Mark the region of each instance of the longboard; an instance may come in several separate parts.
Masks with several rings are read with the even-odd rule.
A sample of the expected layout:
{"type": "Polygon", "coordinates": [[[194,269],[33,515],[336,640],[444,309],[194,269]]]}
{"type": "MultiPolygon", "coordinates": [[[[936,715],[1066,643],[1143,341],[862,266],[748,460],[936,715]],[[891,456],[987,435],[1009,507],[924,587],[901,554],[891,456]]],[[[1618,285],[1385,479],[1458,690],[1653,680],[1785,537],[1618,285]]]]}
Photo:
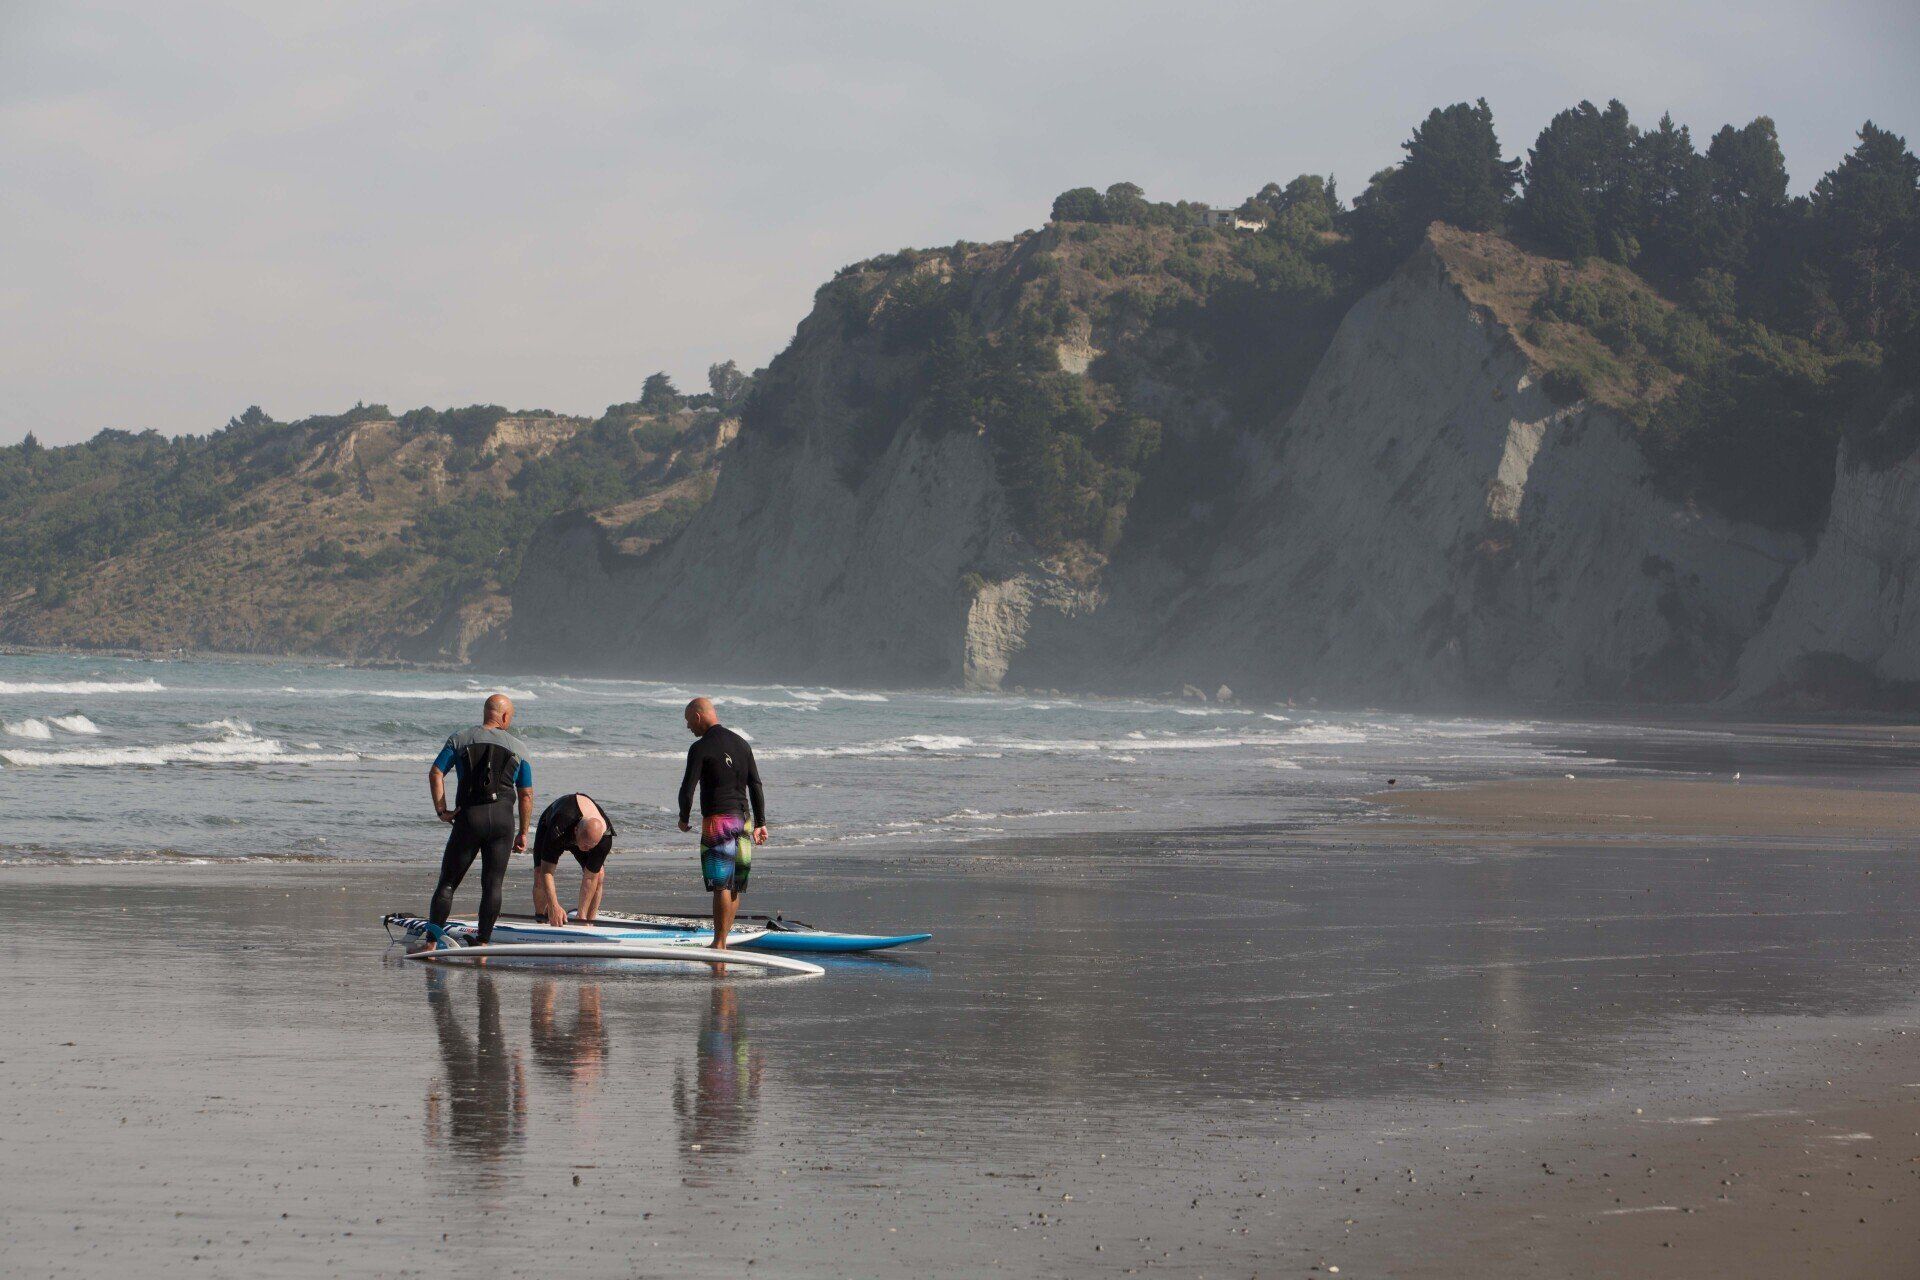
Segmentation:
{"type": "Polygon", "coordinates": [[[821,966],[783,956],[669,943],[518,943],[422,950],[409,953],[407,958],[427,962],[471,962],[493,957],[510,958],[517,957],[574,959],[581,958],[682,961],[719,965],[736,964],[808,976],[819,976],[825,972],[821,966]]]}
{"type": "MultiPolygon", "coordinates": [[[[607,919],[593,924],[573,922],[565,926],[552,926],[528,916],[502,916],[496,922],[492,937],[503,944],[534,943],[578,944],[629,942],[710,945],[713,936],[710,924],[693,928],[607,919]]],[[[396,912],[383,917],[383,925],[400,928],[412,937],[427,938],[434,936],[428,920],[396,912]]],[[[757,925],[745,925],[729,933],[730,946],[750,942],[762,936],[767,930],[757,925]]],[[[452,917],[444,927],[467,936],[477,932],[477,921],[469,917],[452,917]]]]}
{"type": "MultiPolygon", "coordinates": [[[[851,953],[881,950],[928,941],[934,935],[924,932],[900,935],[870,935],[822,930],[800,922],[761,915],[738,917],[730,942],[751,933],[753,938],[739,944],[754,950],[778,952],[851,953]]],[[[599,925],[666,928],[683,927],[711,932],[711,917],[703,914],[678,915],[671,913],[626,914],[617,912],[601,912],[596,920],[599,925]]]]}

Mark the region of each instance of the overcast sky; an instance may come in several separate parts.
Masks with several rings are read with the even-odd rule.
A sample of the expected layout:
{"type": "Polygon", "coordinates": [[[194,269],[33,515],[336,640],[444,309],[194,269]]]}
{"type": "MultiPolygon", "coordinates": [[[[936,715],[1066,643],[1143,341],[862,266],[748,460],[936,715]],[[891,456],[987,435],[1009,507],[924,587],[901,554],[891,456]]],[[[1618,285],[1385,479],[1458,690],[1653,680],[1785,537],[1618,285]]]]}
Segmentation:
{"type": "Polygon", "coordinates": [[[662,367],[692,390],[716,359],[760,366],[784,345],[819,284],[844,263],[902,246],[998,239],[1041,223],[1060,189],[1135,180],[1153,197],[1235,202],[1268,180],[1331,170],[1351,198],[1431,106],[1486,95],[1508,153],[1520,155],[1555,109],[1619,95],[1644,124],[1668,108],[1703,141],[1719,123],[1774,116],[1798,190],[1838,159],[1865,117],[1913,137],[1920,129],[1920,5],[1889,3],[1131,3],[734,3],[112,4],[0,0],[0,439],[78,440],[104,427],[207,432],[253,402],[284,419],[378,401],[398,408],[487,402],[588,413],[637,396],[645,374],[662,367]]]}

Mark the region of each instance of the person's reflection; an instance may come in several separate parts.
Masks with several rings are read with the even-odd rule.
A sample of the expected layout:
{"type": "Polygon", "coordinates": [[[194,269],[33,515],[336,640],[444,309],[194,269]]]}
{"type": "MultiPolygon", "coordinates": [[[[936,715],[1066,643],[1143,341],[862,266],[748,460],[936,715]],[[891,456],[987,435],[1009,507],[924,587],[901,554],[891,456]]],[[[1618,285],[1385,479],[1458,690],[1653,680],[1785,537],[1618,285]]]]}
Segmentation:
{"type": "Polygon", "coordinates": [[[675,1069],[674,1109],[680,1123],[683,1152],[730,1153],[742,1150],[756,1116],[764,1067],[764,1055],[750,1044],[746,1018],[740,1006],[738,989],[730,983],[715,982],[697,1043],[694,1077],[690,1084],[683,1063],[675,1069]]]}
{"type": "Polygon", "coordinates": [[[574,1007],[570,1021],[563,1022],[556,1014],[562,984],[548,977],[537,982],[532,990],[530,1034],[534,1062],[543,1072],[558,1080],[569,1082],[583,1093],[594,1089],[605,1074],[610,1044],[602,1015],[602,991],[599,983],[581,982],[568,984],[573,993],[574,1007]]]}
{"type": "Polygon", "coordinates": [[[427,993],[445,1074],[429,1084],[426,1109],[426,1142],[490,1164],[497,1162],[524,1139],[528,1105],[525,1071],[518,1053],[508,1048],[494,979],[484,972],[474,975],[478,1006],[476,1036],[470,1039],[454,1008],[456,977],[429,966],[427,993]]]}

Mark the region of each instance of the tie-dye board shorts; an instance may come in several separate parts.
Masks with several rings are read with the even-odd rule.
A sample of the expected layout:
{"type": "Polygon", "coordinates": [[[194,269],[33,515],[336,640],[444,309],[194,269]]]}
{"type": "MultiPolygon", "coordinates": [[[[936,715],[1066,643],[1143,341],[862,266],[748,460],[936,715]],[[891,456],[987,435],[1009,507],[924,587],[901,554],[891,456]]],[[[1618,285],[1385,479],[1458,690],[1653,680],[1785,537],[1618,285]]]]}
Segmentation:
{"type": "Polygon", "coordinates": [[[726,889],[744,893],[750,874],[753,844],[747,820],[735,815],[715,815],[704,817],[701,832],[701,864],[703,880],[708,891],[726,889]]]}

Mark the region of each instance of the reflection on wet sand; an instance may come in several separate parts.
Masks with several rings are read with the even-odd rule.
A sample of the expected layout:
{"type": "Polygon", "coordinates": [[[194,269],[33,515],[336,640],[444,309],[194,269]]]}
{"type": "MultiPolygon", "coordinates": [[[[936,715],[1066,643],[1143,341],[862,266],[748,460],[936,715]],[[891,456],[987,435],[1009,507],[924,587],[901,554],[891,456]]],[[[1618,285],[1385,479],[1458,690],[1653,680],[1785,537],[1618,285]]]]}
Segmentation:
{"type": "Polygon", "coordinates": [[[530,1038],[534,1063],[550,1078],[571,1083],[583,1094],[595,1088],[605,1078],[610,1042],[602,1014],[602,986],[596,982],[567,983],[573,1006],[571,1018],[563,1021],[556,1011],[562,1000],[562,982],[545,977],[534,984],[531,997],[530,1038]]]}
{"type": "Polygon", "coordinates": [[[696,1062],[691,1082],[682,1063],[675,1068],[673,1106],[680,1125],[682,1152],[736,1154],[745,1150],[758,1109],[765,1063],[763,1053],[752,1046],[738,988],[729,983],[715,982],[696,1043],[696,1062]]]}
{"type": "Polygon", "coordinates": [[[525,1069],[519,1054],[508,1047],[494,978],[484,972],[473,976],[478,1008],[475,1036],[469,1037],[455,1008],[460,977],[429,967],[426,977],[428,1002],[442,1060],[442,1074],[430,1082],[426,1099],[425,1129],[428,1146],[477,1160],[484,1166],[496,1165],[525,1141],[528,1104],[525,1069]]]}

